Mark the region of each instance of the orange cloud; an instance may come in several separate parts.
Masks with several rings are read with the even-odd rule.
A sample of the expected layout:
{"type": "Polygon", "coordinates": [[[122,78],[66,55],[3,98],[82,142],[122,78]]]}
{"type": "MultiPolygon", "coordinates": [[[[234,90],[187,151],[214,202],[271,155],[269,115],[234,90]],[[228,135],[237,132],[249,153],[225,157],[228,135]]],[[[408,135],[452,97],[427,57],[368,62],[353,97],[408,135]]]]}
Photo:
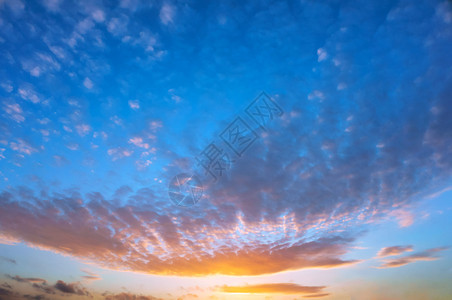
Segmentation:
{"type": "Polygon", "coordinates": [[[220,288],[220,291],[227,293],[239,293],[262,294],[318,294],[324,290],[325,286],[304,286],[292,283],[275,283],[271,284],[259,284],[255,285],[233,286],[229,286],[225,285],[220,288]]]}
{"type": "MultiPolygon", "coordinates": [[[[117,207],[97,194],[89,195],[92,201],[84,202],[78,194],[38,200],[33,204],[13,200],[13,194],[3,193],[0,197],[0,228],[5,236],[10,236],[36,247],[94,261],[106,268],[164,275],[203,276],[213,274],[236,275],[259,275],[306,268],[330,268],[350,265],[359,262],[355,260],[344,260],[340,257],[346,253],[354,239],[346,236],[332,235],[309,240],[303,239],[303,231],[299,229],[304,224],[296,223],[295,217],[287,217],[255,223],[247,223],[236,216],[235,212],[226,207],[208,209],[198,218],[193,218],[190,214],[182,215],[162,214],[152,211],[142,211],[136,206],[132,205],[117,207]],[[300,230],[298,237],[287,237],[288,233],[295,235],[300,230]],[[270,241],[263,240],[260,236],[266,236],[270,241]]],[[[95,279],[91,273],[84,279],[95,279]]]]}
{"type": "Polygon", "coordinates": [[[303,296],[303,298],[318,298],[325,297],[331,295],[328,293],[323,293],[319,294],[316,294],[303,296]]]}

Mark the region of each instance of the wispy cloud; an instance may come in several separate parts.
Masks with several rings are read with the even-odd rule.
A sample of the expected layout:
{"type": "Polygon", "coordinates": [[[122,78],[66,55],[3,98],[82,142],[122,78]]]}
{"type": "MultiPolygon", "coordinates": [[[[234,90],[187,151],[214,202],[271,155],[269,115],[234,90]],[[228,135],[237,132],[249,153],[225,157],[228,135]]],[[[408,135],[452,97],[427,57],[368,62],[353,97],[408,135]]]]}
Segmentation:
{"type": "Polygon", "coordinates": [[[128,103],[131,109],[138,110],[140,108],[139,101],[137,100],[129,100],[128,103]]]}
{"type": "Polygon", "coordinates": [[[111,156],[113,161],[117,160],[122,158],[131,156],[133,153],[133,151],[128,149],[117,147],[119,148],[116,148],[108,149],[107,153],[111,156]]]}
{"type": "Polygon", "coordinates": [[[244,286],[229,286],[225,285],[220,288],[220,291],[227,293],[238,293],[261,294],[320,294],[325,288],[325,286],[304,286],[292,283],[271,283],[269,284],[243,285],[244,286]]]}
{"type": "Polygon", "coordinates": [[[30,155],[33,153],[39,151],[31,145],[26,141],[22,139],[19,139],[15,142],[11,142],[10,145],[11,149],[20,153],[30,155]]]}
{"type": "Polygon", "coordinates": [[[410,246],[397,246],[385,247],[380,250],[377,255],[378,257],[382,257],[398,255],[402,254],[405,252],[409,251],[413,251],[413,246],[409,245],[410,246]]]}
{"type": "Polygon", "coordinates": [[[449,249],[448,247],[440,247],[436,248],[433,248],[420,252],[407,256],[392,259],[384,260],[384,264],[383,264],[378,268],[391,268],[403,266],[412,263],[419,261],[433,261],[439,259],[439,257],[434,255],[440,252],[449,249]]]}
{"type": "Polygon", "coordinates": [[[86,77],[83,82],[83,84],[87,89],[91,89],[95,86],[94,85],[90,78],[86,77]]]}
{"type": "Polygon", "coordinates": [[[159,14],[161,22],[165,25],[172,23],[175,15],[175,7],[168,3],[164,3],[161,8],[160,10],[160,14],[159,14]]]}

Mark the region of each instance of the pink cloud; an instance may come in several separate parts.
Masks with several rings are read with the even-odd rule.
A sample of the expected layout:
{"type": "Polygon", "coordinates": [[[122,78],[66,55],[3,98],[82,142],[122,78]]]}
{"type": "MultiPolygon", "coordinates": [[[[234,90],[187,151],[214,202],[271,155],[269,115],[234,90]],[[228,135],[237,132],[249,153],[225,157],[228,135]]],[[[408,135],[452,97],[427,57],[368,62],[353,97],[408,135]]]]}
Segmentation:
{"type": "Polygon", "coordinates": [[[388,214],[391,216],[395,217],[398,221],[399,226],[402,227],[402,228],[411,226],[414,222],[414,215],[410,212],[404,209],[399,209],[392,211],[388,214]]]}
{"type": "Polygon", "coordinates": [[[409,251],[413,251],[413,246],[409,245],[410,246],[399,246],[385,247],[380,250],[377,255],[379,257],[383,257],[390,256],[399,255],[405,252],[409,251]]]}
{"type": "Polygon", "coordinates": [[[10,145],[11,149],[20,153],[30,155],[34,152],[37,152],[38,150],[25,141],[21,139],[18,139],[17,142],[11,142],[10,145]]]}
{"type": "Polygon", "coordinates": [[[140,137],[134,137],[130,139],[129,138],[129,143],[141,148],[148,149],[150,147],[149,144],[143,142],[143,139],[140,137]]]}
{"type": "Polygon", "coordinates": [[[175,8],[171,5],[167,3],[164,3],[162,7],[161,6],[160,14],[159,14],[161,22],[165,25],[168,25],[169,23],[173,23],[173,21],[175,14],[175,8]]]}
{"type": "Polygon", "coordinates": [[[15,103],[11,103],[9,104],[5,104],[4,106],[4,110],[9,116],[12,119],[18,123],[24,122],[25,120],[22,109],[19,104],[15,103]]]}
{"type": "Polygon", "coordinates": [[[107,151],[108,155],[112,156],[112,160],[114,161],[119,159],[122,158],[131,156],[133,153],[133,151],[119,147],[118,148],[114,148],[110,149],[107,151]]]}
{"type": "Polygon", "coordinates": [[[80,124],[75,126],[77,133],[82,137],[86,136],[91,130],[91,126],[90,126],[87,124],[80,124]]]}

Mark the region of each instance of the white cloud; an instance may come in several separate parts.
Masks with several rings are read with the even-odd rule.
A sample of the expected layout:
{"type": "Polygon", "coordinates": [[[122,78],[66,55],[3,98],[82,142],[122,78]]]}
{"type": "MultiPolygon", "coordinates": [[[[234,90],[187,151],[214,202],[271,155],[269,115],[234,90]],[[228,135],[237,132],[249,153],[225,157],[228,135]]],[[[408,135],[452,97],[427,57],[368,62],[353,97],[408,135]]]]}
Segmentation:
{"type": "Polygon", "coordinates": [[[328,55],[325,49],[321,48],[320,47],[317,51],[318,58],[318,62],[320,62],[326,59],[328,55]]]}
{"type": "Polygon", "coordinates": [[[91,89],[93,88],[93,84],[91,80],[87,77],[86,77],[83,83],[86,88],[91,89]]]}
{"type": "Polygon", "coordinates": [[[127,149],[119,148],[112,148],[114,149],[110,149],[107,151],[108,155],[112,156],[112,160],[114,161],[121,158],[131,156],[133,153],[133,151],[127,149]]]}
{"type": "Polygon", "coordinates": [[[46,8],[48,10],[52,12],[56,12],[59,11],[61,2],[61,0],[43,0],[43,4],[46,8]]]}
{"type": "Polygon", "coordinates": [[[318,90],[315,90],[308,95],[308,99],[311,100],[316,99],[323,100],[325,97],[323,92],[318,90]]]}
{"type": "Polygon", "coordinates": [[[152,161],[151,160],[147,160],[141,161],[143,160],[137,160],[136,163],[137,168],[140,170],[146,169],[146,168],[152,164],[152,161]]]}
{"type": "Polygon", "coordinates": [[[37,94],[36,94],[32,88],[28,87],[21,87],[23,88],[19,88],[18,92],[22,99],[30,101],[33,103],[38,103],[41,101],[37,94]]]}
{"type": "Polygon", "coordinates": [[[13,104],[5,104],[4,106],[4,110],[9,116],[12,119],[18,123],[24,122],[25,118],[23,115],[23,112],[19,104],[15,103],[11,103],[13,104]]]}
{"type": "Polygon", "coordinates": [[[5,4],[10,8],[14,15],[18,15],[22,13],[25,7],[24,3],[20,0],[3,0],[5,1],[0,1],[0,9],[2,4],[5,4]]]}
{"type": "Polygon", "coordinates": [[[143,142],[143,139],[140,137],[136,137],[129,139],[129,143],[141,148],[147,149],[149,148],[149,144],[143,142]]]}
{"type": "Polygon", "coordinates": [[[136,110],[140,108],[139,101],[137,100],[129,100],[128,103],[131,109],[132,109],[136,110]]]}
{"type": "Polygon", "coordinates": [[[120,126],[124,125],[123,124],[122,118],[121,120],[118,116],[117,116],[116,115],[114,116],[109,119],[117,125],[120,126]]]}
{"type": "Polygon", "coordinates": [[[66,145],[67,148],[73,151],[75,151],[79,149],[79,145],[74,143],[73,143],[66,145]]]}
{"type": "Polygon", "coordinates": [[[75,126],[77,133],[82,137],[86,136],[91,130],[91,127],[89,125],[85,124],[81,124],[76,126],[75,126]]]}
{"type": "Polygon", "coordinates": [[[85,19],[79,22],[76,27],[77,32],[78,32],[83,35],[84,34],[86,33],[94,27],[94,22],[89,18],[85,18],[85,19]]]}
{"type": "Polygon", "coordinates": [[[167,3],[165,3],[162,7],[159,14],[161,22],[165,25],[168,25],[169,23],[173,23],[173,19],[175,14],[175,10],[173,6],[167,3]]]}
{"type": "Polygon", "coordinates": [[[1,83],[0,85],[5,91],[9,93],[13,91],[14,88],[13,87],[10,83],[6,82],[1,83]]]}
{"type": "Polygon", "coordinates": [[[181,97],[175,94],[175,90],[173,89],[169,89],[168,92],[171,96],[171,99],[177,103],[179,103],[182,99],[181,97]]]}
{"type": "Polygon", "coordinates": [[[11,149],[20,153],[30,155],[34,152],[37,152],[37,149],[36,149],[22,139],[18,139],[17,142],[11,142],[10,145],[11,149]]]}
{"type": "Polygon", "coordinates": [[[107,26],[107,30],[112,34],[115,36],[119,36],[124,35],[127,29],[128,19],[126,16],[122,16],[119,18],[112,18],[109,22],[107,26]]]}
{"type": "Polygon", "coordinates": [[[105,14],[102,10],[98,9],[97,9],[93,11],[91,15],[94,20],[99,23],[101,23],[105,21],[105,14]]]}
{"type": "Polygon", "coordinates": [[[159,129],[163,127],[162,121],[156,120],[152,121],[149,124],[150,129],[154,132],[155,132],[159,129]]]}
{"type": "Polygon", "coordinates": [[[50,119],[46,118],[42,118],[44,119],[37,119],[37,122],[41,124],[42,125],[44,125],[50,123],[50,119]]]}

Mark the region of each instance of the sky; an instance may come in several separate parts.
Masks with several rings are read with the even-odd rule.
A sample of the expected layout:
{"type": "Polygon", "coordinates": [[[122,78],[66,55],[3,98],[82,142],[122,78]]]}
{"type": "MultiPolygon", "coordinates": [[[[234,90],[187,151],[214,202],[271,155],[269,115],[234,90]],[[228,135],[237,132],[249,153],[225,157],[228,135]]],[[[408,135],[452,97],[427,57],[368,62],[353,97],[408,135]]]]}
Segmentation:
{"type": "Polygon", "coordinates": [[[452,299],[452,25],[452,2],[431,0],[367,1],[194,1],[0,0],[0,299],[94,299],[117,300],[186,299],[315,299],[336,300],[452,299]]]}

